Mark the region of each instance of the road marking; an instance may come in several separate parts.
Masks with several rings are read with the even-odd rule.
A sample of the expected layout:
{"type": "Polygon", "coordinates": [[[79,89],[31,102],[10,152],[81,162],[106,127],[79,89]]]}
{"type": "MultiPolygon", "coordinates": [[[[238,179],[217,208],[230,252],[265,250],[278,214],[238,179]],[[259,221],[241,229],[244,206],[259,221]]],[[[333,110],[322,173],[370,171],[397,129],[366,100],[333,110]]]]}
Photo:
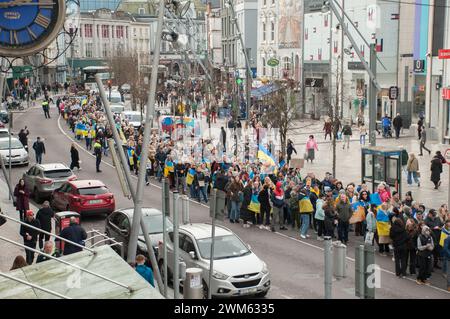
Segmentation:
{"type": "MultiPolygon", "coordinates": [[[[288,239],[292,240],[307,246],[324,251],[324,248],[308,243],[281,233],[275,232],[275,234],[277,234],[288,239]]],[[[431,285],[427,286],[429,287],[439,291],[449,294],[450,292],[447,291],[438,287],[431,285]]],[[[388,274],[395,275],[395,273],[380,267],[380,270],[388,274]]],[[[346,259],[350,261],[355,262],[355,259],[351,258],[347,256],[346,259]]],[[[412,282],[415,282],[415,280],[410,278],[404,278],[412,282]]]]}
{"type": "MultiPolygon", "coordinates": [[[[297,242],[310,247],[324,251],[324,248],[311,244],[281,233],[276,232],[274,233],[278,235],[297,242]]],[[[60,122],[61,114],[58,119],[58,127],[61,132],[70,140],[74,142],[77,146],[79,148],[90,155],[91,157],[95,157],[95,156],[78,144],[76,140],[69,136],[61,127],[60,122]]],[[[449,294],[449,292],[443,289],[431,285],[427,287],[429,287],[442,292],[449,294]]],[[[210,207],[202,203],[199,203],[189,198],[189,201],[196,204],[206,208],[210,207]]],[[[380,267],[380,270],[391,275],[395,275],[395,273],[380,267]]],[[[150,185],[159,189],[163,189],[161,186],[150,183],[150,185]]],[[[114,166],[102,160],[103,164],[104,163],[115,170],[114,166]]],[[[355,262],[355,259],[348,257],[345,258],[350,261],[355,262]]],[[[415,280],[410,278],[404,278],[412,282],[415,282],[415,280]]],[[[131,177],[137,179],[136,175],[131,177]]]]}

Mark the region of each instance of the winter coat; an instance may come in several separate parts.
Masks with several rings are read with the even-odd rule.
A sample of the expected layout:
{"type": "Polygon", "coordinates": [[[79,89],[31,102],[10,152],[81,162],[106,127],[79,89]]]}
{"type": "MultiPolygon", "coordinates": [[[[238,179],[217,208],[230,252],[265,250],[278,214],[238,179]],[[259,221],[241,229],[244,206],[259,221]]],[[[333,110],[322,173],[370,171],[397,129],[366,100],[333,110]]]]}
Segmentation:
{"type": "Polygon", "coordinates": [[[325,215],[324,223],[325,229],[329,230],[333,230],[335,225],[335,220],[339,219],[338,218],[336,211],[331,207],[327,207],[324,211],[325,215]]]}
{"type": "Polygon", "coordinates": [[[261,206],[267,207],[271,207],[270,200],[270,192],[271,192],[269,188],[263,187],[263,189],[259,192],[258,197],[258,201],[260,202],[261,206]]]}
{"type": "Polygon", "coordinates": [[[322,199],[318,199],[316,202],[316,212],[314,218],[318,220],[324,221],[325,217],[325,213],[322,207],[324,203],[322,199]]]}
{"type": "Polygon", "coordinates": [[[248,186],[243,189],[243,200],[242,204],[241,209],[247,209],[251,202],[252,192],[252,187],[251,187],[248,186]]]}
{"type": "Polygon", "coordinates": [[[78,150],[74,147],[72,147],[70,151],[71,155],[71,159],[72,163],[78,163],[79,161],[79,154],[78,150]]]}
{"type": "Polygon", "coordinates": [[[243,191],[242,190],[242,184],[234,182],[232,182],[228,185],[227,190],[227,194],[231,201],[238,202],[239,202],[239,192],[243,191]]]}
{"type": "Polygon", "coordinates": [[[36,141],[35,141],[33,145],[33,149],[35,150],[36,154],[45,154],[46,150],[45,152],[45,146],[43,142],[41,140],[40,142],[36,141]]]}
{"type": "MultiPolygon", "coordinates": [[[[87,236],[86,232],[80,225],[76,224],[71,224],[70,226],[62,230],[60,234],[60,237],[82,245],[84,244],[84,240],[86,240],[87,236]]],[[[75,253],[82,251],[82,248],[73,245],[67,242],[65,242],[63,255],[67,255],[75,253]]]]}
{"type": "Polygon", "coordinates": [[[339,220],[343,222],[348,222],[350,219],[352,215],[352,212],[351,205],[347,202],[344,203],[340,202],[336,205],[336,212],[337,210],[339,220]]]}
{"type": "Polygon", "coordinates": [[[392,240],[394,248],[399,249],[403,249],[403,250],[407,248],[407,244],[409,240],[408,234],[407,233],[404,227],[400,222],[396,221],[392,224],[392,225],[390,229],[390,237],[392,240]]]}
{"type": "MultiPolygon", "coordinates": [[[[39,231],[28,227],[24,225],[21,225],[20,230],[20,235],[24,238],[24,242],[27,243],[37,242],[39,231]],[[26,232],[27,233],[32,237],[31,240],[27,240],[26,236],[26,232]]],[[[42,227],[37,219],[33,218],[32,222],[27,220],[29,219],[25,219],[25,223],[40,229],[42,227]]]]}
{"type": "Polygon", "coordinates": [[[374,232],[375,234],[377,227],[376,220],[375,216],[373,212],[369,211],[367,214],[366,218],[367,230],[367,231],[374,232]]]}
{"type": "Polygon", "coordinates": [[[435,183],[439,182],[440,180],[440,175],[443,171],[442,163],[440,159],[438,158],[434,158],[431,162],[431,181],[435,183]]]}
{"type": "Polygon", "coordinates": [[[408,237],[407,248],[409,250],[413,250],[417,249],[417,243],[418,233],[417,229],[414,228],[414,229],[407,230],[408,237]]]}
{"type": "Polygon", "coordinates": [[[399,128],[403,127],[403,120],[401,116],[396,116],[393,121],[393,123],[394,127],[399,128]]]}
{"type": "Polygon", "coordinates": [[[50,232],[52,228],[51,220],[54,216],[55,214],[51,207],[44,207],[39,209],[36,215],[36,219],[39,220],[39,221],[41,225],[41,229],[46,230],[44,231],[50,232]]]}
{"type": "Polygon", "coordinates": [[[415,157],[409,159],[407,165],[407,171],[410,172],[415,172],[419,171],[419,163],[417,158],[415,157]]]}
{"type": "Polygon", "coordinates": [[[16,198],[16,208],[18,211],[23,210],[29,210],[29,198],[30,194],[28,189],[25,185],[21,188],[19,184],[17,184],[14,191],[14,195],[16,198]],[[24,190],[24,194],[19,193],[20,190],[24,190]]]}

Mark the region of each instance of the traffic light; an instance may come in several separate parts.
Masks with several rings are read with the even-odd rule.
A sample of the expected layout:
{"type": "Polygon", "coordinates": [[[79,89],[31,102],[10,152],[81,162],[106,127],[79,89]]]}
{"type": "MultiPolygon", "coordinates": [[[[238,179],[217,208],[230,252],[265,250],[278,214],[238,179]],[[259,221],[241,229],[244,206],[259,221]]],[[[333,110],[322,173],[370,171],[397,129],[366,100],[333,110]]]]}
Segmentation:
{"type": "Polygon", "coordinates": [[[243,81],[241,78],[237,78],[236,81],[236,82],[238,85],[242,85],[243,81]]]}
{"type": "Polygon", "coordinates": [[[15,80],[14,81],[14,86],[17,86],[19,84],[19,80],[17,79],[15,80]]]}

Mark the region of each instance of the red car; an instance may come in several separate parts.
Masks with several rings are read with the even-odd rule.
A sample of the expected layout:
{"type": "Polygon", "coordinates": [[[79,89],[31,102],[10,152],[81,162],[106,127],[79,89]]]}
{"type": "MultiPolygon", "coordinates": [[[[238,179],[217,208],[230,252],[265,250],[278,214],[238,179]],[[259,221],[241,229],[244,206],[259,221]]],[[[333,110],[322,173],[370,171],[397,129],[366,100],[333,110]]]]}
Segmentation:
{"type": "Polygon", "coordinates": [[[115,210],[115,201],[114,196],[102,182],[97,180],[79,180],[75,181],[70,181],[66,182],[52,193],[51,202],[52,207],[61,211],[74,211],[80,214],[98,214],[105,213],[109,215],[111,213],[115,210]]]}

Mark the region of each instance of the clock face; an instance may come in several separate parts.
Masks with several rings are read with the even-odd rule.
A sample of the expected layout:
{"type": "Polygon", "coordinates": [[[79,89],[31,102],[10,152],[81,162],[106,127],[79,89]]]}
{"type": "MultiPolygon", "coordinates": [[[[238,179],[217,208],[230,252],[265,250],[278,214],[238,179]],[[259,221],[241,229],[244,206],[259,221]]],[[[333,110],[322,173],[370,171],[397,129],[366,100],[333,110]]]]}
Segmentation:
{"type": "Polygon", "coordinates": [[[65,15],[65,4],[64,0],[0,0],[0,54],[8,56],[24,56],[32,54],[44,49],[53,41],[58,34],[64,21],[65,15]]]}

